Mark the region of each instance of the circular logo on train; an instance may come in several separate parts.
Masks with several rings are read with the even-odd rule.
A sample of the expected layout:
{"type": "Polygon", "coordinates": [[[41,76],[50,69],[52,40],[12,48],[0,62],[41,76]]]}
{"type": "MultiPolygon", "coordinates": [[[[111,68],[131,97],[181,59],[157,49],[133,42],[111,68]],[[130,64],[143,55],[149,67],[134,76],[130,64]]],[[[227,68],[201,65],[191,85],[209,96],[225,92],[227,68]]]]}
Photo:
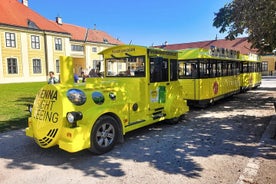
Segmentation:
{"type": "Polygon", "coordinates": [[[217,94],[218,92],[218,83],[215,81],[213,85],[213,90],[214,94],[217,94]]]}

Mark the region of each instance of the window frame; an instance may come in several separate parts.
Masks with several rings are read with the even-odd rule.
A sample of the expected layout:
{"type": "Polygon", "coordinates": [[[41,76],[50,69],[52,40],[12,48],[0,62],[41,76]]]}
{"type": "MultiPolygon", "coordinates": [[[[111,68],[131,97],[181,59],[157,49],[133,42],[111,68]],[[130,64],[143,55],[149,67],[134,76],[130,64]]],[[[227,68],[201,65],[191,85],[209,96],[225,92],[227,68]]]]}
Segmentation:
{"type": "Polygon", "coordinates": [[[31,35],[31,48],[34,49],[40,49],[40,36],[35,35],[31,35]]]}
{"type": "Polygon", "coordinates": [[[42,65],[41,59],[37,58],[33,58],[35,59],[32,59],[33,69],[33,74],[41,74],[42,72],[42,68],[41,63],[42,65]]]}
{"type": "Polygon", "coordinates": [[[198,72],[199,68],[199,63],[197,59],[193,59],[191,60],[179,60],[179,64],[182,64],[183,66],[182,70],[180,72],[180,68],[179,66],[179,79],[194,79],[199,78],[199,70],[198,72]],[[182,72],[183,74],[184,75],[180,75],[182,72]]]}
{"type": "Polygon", "coordinates": [[[161,82],[168,82],[169,80],[169,60],[168,58],[158,57],[151,57],[149,58],[150,76],[150,83],[161,82]]]}
{"type": "Polygon", "coordinates": [[[190,60],[179,60],[179,71],[179,79],[184,79],[189,78],[187,79],[211,78],[218,77],[231,76],[238,75],[240,71],[239,70],[239,65],[238,61],[231,60],[227,60],[207,59],[194,59],[190,60]],[[194,68],[194,70],[191,69],[194,68]]]}
{"type": "Polygon", "coordinates": [[[18,74],[18,63],[17,58],[11,57],[9,58],[7,58],[7,73],[10,74],[18,74]],[[14,63],[11,63],[12,62],[14,63]]]}
{"type": "Polygon", "coordinates": [[[5,32],[5,37],[6,47],[16,48],[16,34],[14,33],[9,32],[5,32]]]}
{"type": "Polygon", "coordinates": [[[170,81],[177,81],[178,79],[178,64],[177,66],[178,60],[176,59],[170,59],[170,81]]]}
{"type": "Polygon", "coordinates": [[[267,72],[268,70],[268,61],[262,61],[261,68],[262,72],[267,72]]]}
{"type": "Polygon", "coordinates": [[[97,49],[98,51],[97,47],[92,47],[92,51],[93,53],[97,53],[97,49]]]}
{"type": "Polygon", "coordinates": [[[71,51],[78,52],[83,52],[84,50],[84,46],[82,45],[71,45],[71,51]]]}
{"type": "Polygon", "coordinates": [[[63,49],[62,44],[62,38],[55,38],[55,50],[58,51],[62,51],[62,47],[63,49]]]}
{"type": "Polygon", "coordinates": [[[109,58],[105,60],[105,67],[106,65],[105,76],[108,77],[145,77],[146,75],[146,67],[145,69],[146,57],[143,55],[139,55],[141,56],[136,56],[117,58],[109,58]]]}

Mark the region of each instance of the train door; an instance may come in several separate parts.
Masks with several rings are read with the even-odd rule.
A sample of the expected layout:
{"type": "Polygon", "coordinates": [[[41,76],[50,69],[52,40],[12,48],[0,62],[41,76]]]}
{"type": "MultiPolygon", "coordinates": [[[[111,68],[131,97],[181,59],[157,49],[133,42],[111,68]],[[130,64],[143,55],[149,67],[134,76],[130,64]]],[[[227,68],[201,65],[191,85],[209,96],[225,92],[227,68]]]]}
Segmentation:
{"type": "Polygon", "coordinates": [[[181,60],[180,65],[182,65],[182,75],[180,75],[181,81],[182,86],[184,91],[183,90],[183,95],[185,99],[190,100],[198,100],[199,96],[197,89],[197,86],[200,84],[196,84],[199,82],[198,77],[199,72],[198,71],[199,69],[198,64],[196,60],[191,60],[189,61],[182,61],[181,60]]]}
{"type": "Polygon", "coordinates": [[[155,119],[165,117],[166,115],[164,111],[165,105],[167,98],[167,93],[169,82],[169,75],[168,68],[169,70],[168,64],[169,62],[167,58],[159,57],[150,57],[149,60],[149,67],[150,71],[149,84],[149,106],[150,114],[154,120],[155,119]]]}

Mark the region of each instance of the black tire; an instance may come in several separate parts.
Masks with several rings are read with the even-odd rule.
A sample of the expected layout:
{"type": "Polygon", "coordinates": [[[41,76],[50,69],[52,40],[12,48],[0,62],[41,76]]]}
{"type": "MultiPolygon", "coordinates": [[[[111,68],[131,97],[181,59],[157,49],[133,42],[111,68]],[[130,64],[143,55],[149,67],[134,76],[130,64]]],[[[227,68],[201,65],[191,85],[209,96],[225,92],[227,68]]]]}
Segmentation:
{"type": "Polygon", "coordinates": [[[111,116],[106,115],[101,117],[96,121],[96,122],[92,129],[90,137],[90,140],[91,146],[89,150],[93,153],[96,154],[102,154],[107,152],[113,149],[113,148],[117,142],[119,134],[119,130],[117,120],[111,116]]]}
{"type": "Polygon", "coordinates": [[[166,119],[165,121],[167,124],[174,125],[179,123],[180,118],[178,117],[174,117],[176,118],[166,119]]]}

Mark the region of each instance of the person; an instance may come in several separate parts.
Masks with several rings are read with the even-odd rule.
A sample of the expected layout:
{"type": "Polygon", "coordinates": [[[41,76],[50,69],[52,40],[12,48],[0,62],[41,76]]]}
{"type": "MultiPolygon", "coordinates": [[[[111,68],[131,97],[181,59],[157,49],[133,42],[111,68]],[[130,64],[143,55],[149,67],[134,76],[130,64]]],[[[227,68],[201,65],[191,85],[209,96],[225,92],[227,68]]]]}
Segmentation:
{"type": "Polygon", "coordinates": [[[92,69],[91,69],[89,73],[89,77],[99,77],[94,68],[92,69]]]}
{"type": "Polygon", "coordinates": [[[54,84],[59,83],[59,81],[55,76],[53,71],[50,71],[49,74],[48,84],[54,84]]]}
{"type": "Polygon", "coordinates": [[[126,72],[126,76],[131,76],[131,71],[129,65],[128,68],[126,72]]]}
{"type": "Polygon", "coordinates": [[[74,75],[74,81],[75,83],[79,83],[79,78],[77,74],[75,72],[74,75]]]}
{"type": "Polygon", "coordinates": [[[87,81],[86,80],[87,77],[84,72],[81,72],[82,81],[83,83],[87,81]]]}

